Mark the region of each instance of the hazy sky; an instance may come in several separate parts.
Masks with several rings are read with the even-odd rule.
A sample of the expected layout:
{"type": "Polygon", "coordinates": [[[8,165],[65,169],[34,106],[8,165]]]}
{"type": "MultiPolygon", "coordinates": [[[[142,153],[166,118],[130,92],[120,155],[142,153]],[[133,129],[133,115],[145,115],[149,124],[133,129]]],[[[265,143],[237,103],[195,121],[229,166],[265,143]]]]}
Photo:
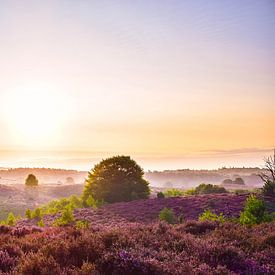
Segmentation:
{"type": "Polygon", "coordinates": [[[0,1],[0,166],[48,166],[87,169],[100,158],[115,154],[128,154],[139,160],[146,169],[217,167],[225,165],[239,166],[260,165],[262,158],[270,153],[275,143],[275,2],[271,0],[164,1],[160,0],[114,1],[33,1],[0,1]]]}

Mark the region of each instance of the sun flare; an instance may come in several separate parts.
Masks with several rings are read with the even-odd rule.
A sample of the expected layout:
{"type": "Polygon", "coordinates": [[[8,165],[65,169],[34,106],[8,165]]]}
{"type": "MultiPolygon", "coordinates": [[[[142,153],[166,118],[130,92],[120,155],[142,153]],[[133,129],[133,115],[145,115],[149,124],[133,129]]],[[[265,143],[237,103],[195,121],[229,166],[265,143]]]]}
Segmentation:
{"type": "Polygon", "coordinates": [[[21,87],[8,94],[7,102],[6,114],[9,120],[9,127],[14,138],[20,140],[24,139],[24,144],[33,145],[42,144],[46,142],[49,143],[53,143],[57,139],[66,116],[66,109],[59,94],[52,89],[49,89],[37,87],[27,87],[23,88],[21,87]]]}

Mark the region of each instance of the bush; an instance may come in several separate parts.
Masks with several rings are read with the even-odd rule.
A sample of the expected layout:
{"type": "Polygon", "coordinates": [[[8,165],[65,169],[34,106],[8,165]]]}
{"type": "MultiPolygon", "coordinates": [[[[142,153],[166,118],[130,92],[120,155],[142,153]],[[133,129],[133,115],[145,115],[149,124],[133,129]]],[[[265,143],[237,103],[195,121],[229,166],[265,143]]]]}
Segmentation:
{"type": "Polygon", "coordinates": [[[240,177],[237,177],[233,182],[233,184],[241,185],[245,185],[245,184],[244,180],[240,177]]]}
{"type": "Polygon", "coordinates": [[[218,215],[212,212],[212,211],[208,209],[204,211],[199,217],[199,221],[209,221],[213,222],[217,221],[220,222],[224,222],[225,220],[225,216],[224,218],[223,213],[221,213],[218,215]]]}
{"type": "Polygon", "coordinates": [[[110,203],[124,201],[130,201],[136,199],[148,198],[150,193],[149,184],[143,177],[144,173],[140,166],[128,156],[117,156],[103,160],[93,168],[91,172],[89,172],[83,194],[83,203],[87,205],[87,199],[91,196],[98,201],[104,201],[110,203]]]}
{"type": "Polygon", "coordinates": [[[174,213],[172,209],[168,208],[167,209],[166,207],[162,209],[159,214],[159,219],[160,221],[164,221],[170,224],[173,224],[175,221],[175,217],[174,213]]]}
{"type": "Polygon", "coordinates": [[[196,191],[193,187],[192,189],[186,190],[184,194],[188,196],[189,195],[196,195],[196,191]]]}
{"type": "Polygon", "coordinates": [[[227,193],[227,190],[223,187],[215,185],[209,184],[201,184],[195,188],[195,193],[198,194],[202,194],[219,193],[227,193]]]}
{"type": "Polygon", "coordinates": [[[61,216],[54,221],[53,225],[56,226],[64,226],[69,224],[73,222],[74,220],[74,218],[72,210],[69,209],[65,209],[61,212],[61,216]]]}
{"type": "Polygon", "coordinates": [[[270,180],[269,180],[265,182],[262,189],[262,194],[268,196],[275,196],[275,182],[274,182],[270,180]]]}
{"type": "Polygon", "coordinates": [[[157,194],[157,198],[165,198],[165,196],[163,192],[158,192],[157,194]]]}
{"type": "Polygon", "coordinates": [[[38,180],[35,175],[31,174],[29,174],[25,181],[25,185],[28,186],[38,186],[38,180]]]}
{"type": "Polygon", "coordinates": [[[243,224],[250,225],[257,224],[271,220],[271,218],[267,213],[265,205],[263,201],[256,198],[254,195],[251,195],[247,198],[244,209],[241,213],[240,218],[240,223],[243,224]]]}
{"type": "Polygon", "coordinates": [[[28,219],[31,219],[32,215],[32,213],[30,209],[27,209],[25,213],[25,217],[28,219]]]}
{"type": "Polygon", "coordinates": [[[42,216],[42,212],[41,208],[37,208],[32,212],[31,217],[32,219],[36,219],[41,220],[41,219],[43,215],[42,216]]]}
{"type": "Polygon", "coordinates": [[[172,188],[173,189],[168,189],[165,193],[164,191],[164,196],[167,197],[177,197],[182,196],[184,195],[184,191],[178,189],[172,188]]]}
{"type": "Polygon", "coordinates": [[[85,220],[79,220],[81,221],[77,221],[75,224],[75,227],[78,229],[85,229],[89,228],[89,222],[85,220]]]}
{"type": "Polygon", "coordinates": [[[6,222],[6,224],[10,226],[14,226],[16,222],[16,219],[13,213],[11,211],[8,215],[6,222]]]}

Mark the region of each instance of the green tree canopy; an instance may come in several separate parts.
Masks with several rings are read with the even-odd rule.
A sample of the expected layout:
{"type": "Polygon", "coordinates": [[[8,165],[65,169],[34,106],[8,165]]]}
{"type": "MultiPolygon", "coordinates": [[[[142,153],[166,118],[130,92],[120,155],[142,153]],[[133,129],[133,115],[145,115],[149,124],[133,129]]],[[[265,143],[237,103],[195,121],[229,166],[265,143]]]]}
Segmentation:
{"type": "Polygon", "coordinates": [[[31,174],[29,174],[25,181],[25,185],[28,186],[38,186],[38,180],[35,175],[31,174]]]}
{"type": "Polygon", "coordinates": [[[95,165],[93,169],[89,172],[83,194],[84,205],[89,196],[93,196],[97,200],[101,201],[102,200],[110,203],[122,201],[130,201],[135,199],[148,198],[150,191],[149,184],[143,177],[144,173],[141,167],[133,160],[128,156],[114,156],[116,157],[108,158],[103,160],[99,163],[95,165]]]}

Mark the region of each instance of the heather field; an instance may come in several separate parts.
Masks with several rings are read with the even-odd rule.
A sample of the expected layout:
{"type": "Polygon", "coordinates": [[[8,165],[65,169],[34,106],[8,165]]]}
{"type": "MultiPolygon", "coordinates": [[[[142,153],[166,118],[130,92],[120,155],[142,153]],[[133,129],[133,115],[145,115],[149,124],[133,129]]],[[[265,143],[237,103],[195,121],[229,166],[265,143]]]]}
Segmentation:
{"type": "Polygon", "coordinates": [[[77,229],[73,227],[60,228],[12,227],[0,226],[0,268],[3,274],[116,274],[243,274],[275,274],[275,240],[274,223],[266,223],[251,227],[243,226],[233,223],[222,223],[189,221],[178,225],[170,225],[163,223],[142,224],[138,223],[127,224],[108,227],[94,223],[87,229],[77,229]]]}
{"type": "MultiPolygon", "coordinates": [[[[76,220],[86,220],[92,223],[108,225],[112,225],[120,223],[136,222],[141,223],[146,223],[156,222],[158,219],[159,212],[165,207],[171,208],[177,217],[183,214],[184,220],[197,220],[200,214],[206,209],[210,209],[217,214],[222,213],[228,218],[239,217],[240,212],[243,208],[248,195],[248,194],[235,195],[233,194],[209,194],[205,195],[188,196],[165,198],[146,199],[129,202],[123,202],[108,204],[97,209],[87,208],[75,209],[74,216],[76,220]]],[[[267,207],[270,212],[274,212],[275,198],[266,197],[265,200],[267,207]]],[[[29,219],[24,219],[17,222],[22,226],[35,225],[37,221],[29,219]]],[[[44,222],[46,226],[50,226],[56,217],[55,215],[48,215],[44,217],[44,222]]]]}
{"type": "MultiPolygon", "coordinates": [[[[250,226],[240,224],[233,219],[238,217],[243,209],[248,195],[218,194],[165,198],[148,199],[108,204],[96,209],[89,208],[75,209],[74,214],[75,221],[66,226],[60,227],[52,226],[53,221],[61,214],[43,216],[45,227],[36,227],[36,219],[20,219],[14,227],[0,225],[0,266],[1,274],[65,274],[192,274],[275,274],[275,223],[271,222],[250,226]],[[198,221],[198,217],[205,209],[209,209],[218,214],[222,212],[228,218],[226,222],[198,221]],[[176,217],[183,215],[185,220],[172,224],[159,221],[159,212],[165,207],[172,209],[176,217]],[[77,226],[77,221],[89,221],[82,227],[77,226]]],[[[262,197],[265,201],[268,211],[274,211],[275,199],[270,197],[262,197]]]]}

